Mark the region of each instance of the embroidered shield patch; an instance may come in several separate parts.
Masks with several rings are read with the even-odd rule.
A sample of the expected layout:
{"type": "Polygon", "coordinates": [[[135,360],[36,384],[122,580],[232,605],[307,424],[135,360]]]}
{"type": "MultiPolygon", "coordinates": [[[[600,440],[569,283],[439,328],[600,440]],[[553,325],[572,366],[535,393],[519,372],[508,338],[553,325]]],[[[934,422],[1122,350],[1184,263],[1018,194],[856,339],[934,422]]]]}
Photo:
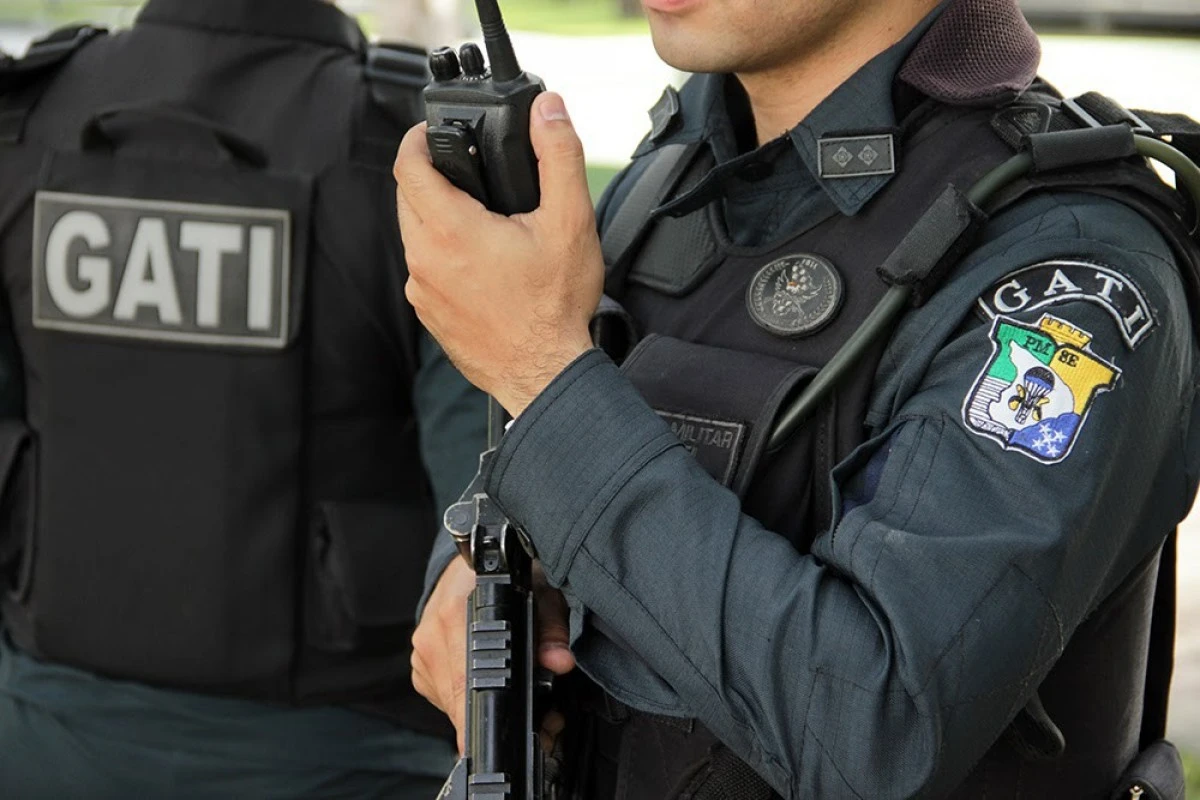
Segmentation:
{"type": "Polygon", "coordinates": [[[998,442],[1007,450],[1013,450],[1042,463],[1058,463],[1069,455],[1097,395],[1114,387],[1121,370],[1089,350],[1092,335],[1046,313],[1034,326],[1003,316],[995,318],[991,330],[993,352],[963,404],[963,419],[970,431],[998,442]]]}
{"type": "Polygon", "coordinates": [[[833,319],[840,305],[843,293],[841,278],[831,263],[825,259],[811,254],[797,254],[776,259],[759,270],[748,287],[746,302],[749,311],[756,324],[773,334],[789,337],[814,333],[833,319]]]}

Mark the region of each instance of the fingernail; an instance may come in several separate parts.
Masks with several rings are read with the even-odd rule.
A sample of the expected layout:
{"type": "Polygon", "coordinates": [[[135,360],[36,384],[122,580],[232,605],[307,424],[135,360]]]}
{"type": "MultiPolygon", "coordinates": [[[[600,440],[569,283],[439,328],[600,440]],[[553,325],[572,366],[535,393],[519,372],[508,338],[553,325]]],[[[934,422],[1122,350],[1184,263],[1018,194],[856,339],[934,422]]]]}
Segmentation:
{"type": "Polygon", "coordinates": [[[543,119],[548,122],[561,121],[571,121],[562,98],[557,93],[546,92],[540,106],[540,112],[543,119]]]}

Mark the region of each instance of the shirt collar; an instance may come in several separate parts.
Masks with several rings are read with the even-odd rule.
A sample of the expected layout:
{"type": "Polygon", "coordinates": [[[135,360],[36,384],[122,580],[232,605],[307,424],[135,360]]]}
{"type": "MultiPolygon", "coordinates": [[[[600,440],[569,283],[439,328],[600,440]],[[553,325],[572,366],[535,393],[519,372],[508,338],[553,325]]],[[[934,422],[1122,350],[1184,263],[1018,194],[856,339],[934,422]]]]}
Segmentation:
{"type": "Polygon", "coordinates": [[[236,34],[256,35],[299,40],[361,52],[365,51],[368,42],[356,22],[333,5],[319,0],[150,0],[137,17],[137,22],[225,31],[236,34]]]}
{"type": "Polygon", "coordinates": [[[847,216],[855,214],[890,181],[900,166],[899,154],[894,146],[897,121],[893,104],[893,88],[897,73],[908,55],[942,10],[940,5],[900,41],[871,60],[837,88],[788,134],[805,164],[840,211],[847,216]],[[862,169],[846,177],[829,176],[830,168],[843,153],[851,159],[851,165],[862,169]],[[862,174],[887,168],[883,161],[889,157],[893,163],[891,171],[878,174],[862,174]],[[859,143],[864,143],[870,164],[863,161],[859,143]],[[890,153],[884,153],[886,139],[890,153]]]}
{"type": "MultiPolygon", "coordinates": [[[[776,140],[765,144],[753,153],[738,155],[733,116],[739,114],[736,106],[732,108],[728,82],[736,79],[726,74],[698,74],[691,77],[687,88],[674,102],[680,103],[676,126],[663,126],[659,136],[651,136],[635,155],[672,143],[707,142],[717,163],[716,171],[692,191],[709,192],[724,172],[733,172],[759,156],[768,160],[784,139],[790,140],[808,171],[843,215],[854,215],[887,184],[900,167],[899,154],[893,146],[897,123],[893,102],[893,88],[897,74],[909,53],[942,11],[943,2],[898,43],[876,56],[825,98],[801,123],[776,140]],[[846,176],[831,176],[829,166],[844,158],[855,159],[846,176]],[[843,141],[848,149],[845,156],[838,153],[843,141]],[[890,157],[893,169],[884,171],[890,157]]],[[[687,206],[688,200],[681,196],[673,205],[687,206]]]]}

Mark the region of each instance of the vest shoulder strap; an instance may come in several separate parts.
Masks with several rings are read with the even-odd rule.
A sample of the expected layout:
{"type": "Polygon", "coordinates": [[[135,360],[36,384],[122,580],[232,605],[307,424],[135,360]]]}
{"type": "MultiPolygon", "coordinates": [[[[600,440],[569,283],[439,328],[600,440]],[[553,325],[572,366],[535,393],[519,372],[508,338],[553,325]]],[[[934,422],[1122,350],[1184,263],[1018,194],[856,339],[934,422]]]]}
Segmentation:
{"type": "Polygon", "coordinates": [[[1169,536],[1162,549],[1153,601],[1140,744],[1142,750],[1166,736],[1167,714],[1171,680],[1173,675],[1176,621],[1177,541],[1178,531],[1169,536]]]}
{"type": "Polygon", "coordinates": [[[426,51],[421,47],[405,43],[386,42],[370,47],[367,52],[364,73],[370,84],[372,97],[377,104],[392,112],[393,116],[405,127],[414,124],[424,116],[422,90],[430,79],[426,51]]]}
{"type": "Polygon", "coordinates": [[[358,110],[356,132],[352,146],[352,159],[376,169],[390,169],[401,133],[425,117],[422,88],[429,80],[425,50],[418,47],[394,42],[371,46],[366,52],[363,71],[368,90],[368,101],[358,110]]]}
{"type": "Polygon", "coordinates": [[[698,143],[685,144],[679,143],[665,145],[642,157],[646,161],[639,173],[631,177],[612,213],[604,220],[600,234],[603,258],[606,266],[606,292],[618,298],[623,292],[625,272],[629,265],[629,259],[653,220],[653,213],[669,197],[702,149],[698,143]]]}
{"type": "Polygon", "coordinates": [[[1060,169],[1110,163],[1135,155],[1132,146],[1132,135],[1169,140],[1171,145],[1193,163],[1200,163],[1200,123],[1183,114],[1130,110],[1098,92],[1089,92],[1074,98],[1062,98],[1048,85],[1040,83],[1014,103],[1001,108],[992,119],[992,129],[1014,150],[1028,149],[1034,157],[1034,173],[1047,173],[1060,169]]]}
{"type": "Polygon", "coordinates": [[[84,24],[59,29],[31,44],[25,56],[20,59],[7,59],[0,63],[0,144],[16,144],[21,141],[27,120],[40,98],[47,84],[47,80],[87,43],[108,32],[104,29],[84,24]]]}

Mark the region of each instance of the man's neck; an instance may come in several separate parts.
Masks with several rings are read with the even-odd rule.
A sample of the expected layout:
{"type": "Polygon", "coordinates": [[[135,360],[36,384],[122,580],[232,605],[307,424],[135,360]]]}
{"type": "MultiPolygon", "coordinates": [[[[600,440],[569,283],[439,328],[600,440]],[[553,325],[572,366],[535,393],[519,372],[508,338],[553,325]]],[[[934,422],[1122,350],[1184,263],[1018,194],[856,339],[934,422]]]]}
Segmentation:
{"type": "Polygon", "coordinates": [[[736,74],[747,93],[755,121],[757,141],[760,146],[780,136],[804,120],[813,109],[870,60],[901,40],[937,5],[939,0],[917,0],[907,3],[882,3],[873,5],[869,13],[838,27],[837,31],[787,63],[758,71],[736,74]]]}

